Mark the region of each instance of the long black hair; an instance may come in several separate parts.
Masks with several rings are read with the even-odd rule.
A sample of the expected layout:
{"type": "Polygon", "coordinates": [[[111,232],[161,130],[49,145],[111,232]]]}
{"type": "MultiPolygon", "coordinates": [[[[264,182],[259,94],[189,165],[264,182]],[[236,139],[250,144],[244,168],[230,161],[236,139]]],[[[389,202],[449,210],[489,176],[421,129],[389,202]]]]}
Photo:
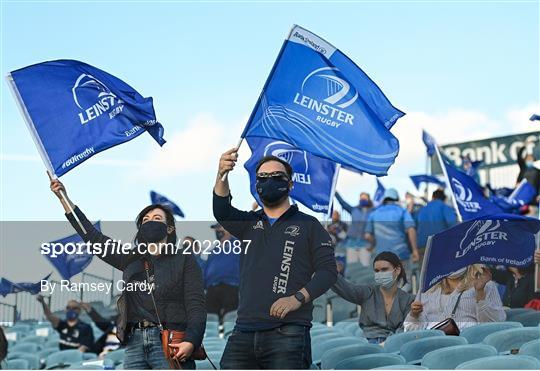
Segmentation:
{"type": "Polygon", "coordinates": [[[406,284],[408,282],[407,279],[404,267],[399,257],[395,254],[389,251],[386,251],[379,253],[375,258],[373,263],[373,267],[376,261],[384,261],[388,262],[395,268],[400,268],[400,273],[397,278],[397,281],[402,281],[402,284],[406,284]]]}
{"type": "Polygon", "coordinates": [[[167,235],[167,243],[176,244],[177,239],[174,216],[171,210],[167,207],[161,204],[153,204],[146,207],[142,210],[140,212],[136,218],[136,226],[138,231],[135,237],[135,243],[138,243],[139,239],[139,233],[140,228],[143,223],[143,219],[146,214],[152,210],[156,209],[160,209],[165,213],[166,219],[166,223],[167,227],[173,227],[173,232],[167,235]]]}

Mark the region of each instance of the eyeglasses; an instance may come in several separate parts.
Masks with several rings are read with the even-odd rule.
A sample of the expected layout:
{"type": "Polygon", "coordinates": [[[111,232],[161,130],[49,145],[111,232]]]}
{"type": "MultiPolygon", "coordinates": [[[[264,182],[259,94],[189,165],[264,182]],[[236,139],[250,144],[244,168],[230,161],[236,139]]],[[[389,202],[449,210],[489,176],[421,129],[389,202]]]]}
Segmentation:
{"type": "Polygon", "coordinates": [[[285,172],[279,171],[269,173],[265,172],[257,173],[256,177],[257,181],[261,182],[265,182],[269,179],[271,178],[275,180],[287,180],[288,182],[289,178],[288,176],[285,172]]]}

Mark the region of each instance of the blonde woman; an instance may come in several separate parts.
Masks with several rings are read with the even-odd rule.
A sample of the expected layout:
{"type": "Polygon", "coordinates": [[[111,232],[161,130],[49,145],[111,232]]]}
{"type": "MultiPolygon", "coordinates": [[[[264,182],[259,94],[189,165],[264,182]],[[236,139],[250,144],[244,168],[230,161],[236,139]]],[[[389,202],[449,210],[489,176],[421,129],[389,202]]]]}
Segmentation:
{"type": "Polygon", "coordinates": [[[505,321],[506,315],[503,309],[501,300],[495,284],[491,279],[491,273],[489,269],[480,264],[475,264],[459,270],[453,273],[424,293],[419,293],[411,305],[411,309],[405,320],[404,327],[406,331],[429,328],[451,316],[455,307],[455,312],[453,317],[460,329],[484,322],[498,322],[505,321]]]}

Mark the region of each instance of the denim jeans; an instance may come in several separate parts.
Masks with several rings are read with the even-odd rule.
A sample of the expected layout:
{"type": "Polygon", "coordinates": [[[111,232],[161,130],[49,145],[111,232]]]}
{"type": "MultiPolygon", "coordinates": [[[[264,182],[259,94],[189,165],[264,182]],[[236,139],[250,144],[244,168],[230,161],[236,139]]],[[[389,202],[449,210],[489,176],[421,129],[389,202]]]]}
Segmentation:
{"type": "Polygon", "coordinates": [[[248,332],[234,330],[229,338],[220,363],[221,369],[309,369],[312,363],[311,354],[310,328],[306,326],[287,324],[274,329],[262,331],[248,332]]]}
{"type": "MultiPolygon", "coordinates": [[[[124,369],[169,369],[171,368],[163,352],[161,341],[161,337],[159,328],[155,327],[140,329],[133,329],[128,336],[125,354],[124,369]]],[[[191,360],[181,363],[183,369],[195,369],[195,362],[191,360]]]]}
{"type": "Polygon", "coordinates": [[[386,337],[376,337],[374,338],[367,338],[368,342],[368,343],[373,344],[379,344],[385,341],[386,339],[386,337]]]}

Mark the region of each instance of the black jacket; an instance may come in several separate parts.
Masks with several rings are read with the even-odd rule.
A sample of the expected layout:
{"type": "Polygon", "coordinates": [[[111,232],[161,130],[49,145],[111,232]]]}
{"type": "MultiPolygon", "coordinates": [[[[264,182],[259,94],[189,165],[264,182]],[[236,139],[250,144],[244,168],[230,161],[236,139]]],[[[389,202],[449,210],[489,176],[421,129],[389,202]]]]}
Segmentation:
{"type": "MultiPolygon", "coordinates": [[[[150,257],[152,273],[156,287],[153,293],[155,298],[161,321],[165,328],[186,331],[185,341],[191,342],[197,348],[201,343],[204,335],[206,324],[206,312],[202,273],[193,255],[179,253],[162,255],[156,258],[150,257]]],[[[119,317],[117,325],[117,336],[122,343],[126,342],[125,334],[130,322],[144,319],[157,323],[157,322],[149,294],[139,295],[135,292],[124,291],[118,302],[119,317]],[[133,305],[139,301],[144,300],[143,305],[133,305]]],[[[111,253],[111,248],[105,256],[97,255],[102,260],[123,272],[123,280],[126,282],[141,281],[145,276],[143,257],[136,254],[129,254],[111,253]]],[[[82,232],[72,213],[66,214],[68,220],[85,242],[105,244],[106,240],[112,240],[94,228],[92,224],[80,210],[77,206],[74,211],[86,230],[86,235],[82,232]]]]}
{"type": "Polygon", "coordinates": [[[502,300],[502,305],[512,308],[522,308],[531,300],[535,297],[534,284],[534,270],[526,272],[516,283],[513,274],[510,272],[505,270],[491,269],[493,281],[505,286],[506,288],[502,300]]]}
{"type": "Polygon", "coordinates": [[[231,205],[231,197],[220,197],[214,193],[213,200],[214,216],[225,229],[244,243],[240,259],[240,269],[239,302],[237,324],[237,329],[246,331],[261,330],[277,327],[284,323],[292,323],[311,326],[313,306],[311,302],[330,288],[337,279],[336,263],[332,241],[328,233],[316,218],[303,213],[293,204],[272,226],[262,210],[247,212],[238,210],[231,205]],[[282,297],[293,295],[303,287],[308,291],[312,301],[301,306],[298,310],[291,312],[282,320],[270,316],[270,308],[275,301],[282,297]]]}
{"type": "MultiPolygon", "coordinates": [[[[530,168],[526,166],[525,161],[523,157],[523,153],[526,147],[523,147],[518,150],[517,156],[517,160],[520,170],[518,175],[517,182],[521,182],[523,178],[526,179],[528,183],[532,185],[536,192],[535,196],[539,195],[540,181],[540,170],[535,167],[530,168]]],[[[536,205],[535,199],[533,199],[530,204],[532,205],[536,205]]]]}

